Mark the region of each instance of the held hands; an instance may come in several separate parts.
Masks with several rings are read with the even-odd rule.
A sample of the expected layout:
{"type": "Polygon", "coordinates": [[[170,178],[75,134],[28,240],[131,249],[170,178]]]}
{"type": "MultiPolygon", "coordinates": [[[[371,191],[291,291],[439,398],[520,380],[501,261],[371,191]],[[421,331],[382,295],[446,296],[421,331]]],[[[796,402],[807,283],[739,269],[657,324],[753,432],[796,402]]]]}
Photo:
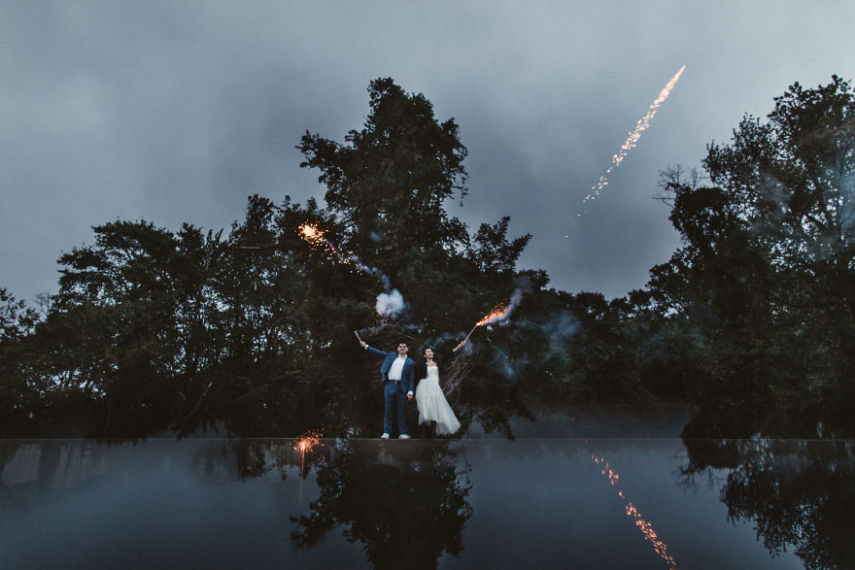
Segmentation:
{"type": "Polygon", "coordinates": [[[465,339],[457,345],[453,350],[455,353],[464,347],[467,343],[467,342],[465,339]]]}

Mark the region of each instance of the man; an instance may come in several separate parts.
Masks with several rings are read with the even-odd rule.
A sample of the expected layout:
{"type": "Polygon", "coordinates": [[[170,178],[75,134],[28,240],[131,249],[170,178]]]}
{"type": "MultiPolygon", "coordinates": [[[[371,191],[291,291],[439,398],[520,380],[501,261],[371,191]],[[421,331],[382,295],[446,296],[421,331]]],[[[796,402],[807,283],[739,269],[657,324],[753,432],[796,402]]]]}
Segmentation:
{"type": "Polygon", "coordinates": [[[384,358],[380,371],[384,389],[384,406],[383,433],[380,439],[388,439],[392,430],[393,418],[397,419],[399,439],[409,439],[404,413],[405,401],[413,399],[414,371],[414,361],[407,356],[409,346],[403,342],[398,344],[396,352],[384,352],[370,346],[354,331],[358,340],[363,348],[376,355],[384,358]]]}

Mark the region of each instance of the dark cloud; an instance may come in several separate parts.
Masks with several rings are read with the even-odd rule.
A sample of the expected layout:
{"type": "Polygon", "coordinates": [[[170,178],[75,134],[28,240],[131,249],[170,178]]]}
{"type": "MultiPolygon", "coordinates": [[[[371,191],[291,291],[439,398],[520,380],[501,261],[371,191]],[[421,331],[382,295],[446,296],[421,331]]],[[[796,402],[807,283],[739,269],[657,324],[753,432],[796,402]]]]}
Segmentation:
{"type": "Polygon", "coordinates": [[[323,196],[314,172],[299,169],[298,139],[306,129],[340,140],[348,129],[359,128],[367,112],[367,82],[389,75],[409,91],[422,92],[434,103],[439,119],[455,116],[469,151],[470,195],[462,208],[449,207],[473,228],[511,214],[511,233],[534,235],[522,265],[546,268],[558,289],[602,291],[611,297],[644,285],[650,265],[666,260],[677,244],[663,205],[651,200],[659,171],[670,164],[697,165],[710,139],[725,140],[744,112],[766,115],[774,98],[796,79],[809,86],[828,81],[832,73],[853,77],[850,55],[855,43],[847,29],[855,10],[849,3],[831,2],[807,10],[796,2],[776,3],[773,8],[729,2],[693,7],[674,1],[574,5],[560,1],[529,4],[462,3],[206,2],[7,2],[0,5],[0,118],[0,284],[24,299],[56,287],[56,257],[92,238],[90,226],[116,219],[148,219],[172,229],[184,221],[219,229],[242,215],[246,196],[256,192],[278,201],[287,193],[299,200],[323,196]],[[664,84],[685,63],[689,68],[639,143],[611,178],[609,187],[580,220],[576,215],[580,202],[664,84]]]}

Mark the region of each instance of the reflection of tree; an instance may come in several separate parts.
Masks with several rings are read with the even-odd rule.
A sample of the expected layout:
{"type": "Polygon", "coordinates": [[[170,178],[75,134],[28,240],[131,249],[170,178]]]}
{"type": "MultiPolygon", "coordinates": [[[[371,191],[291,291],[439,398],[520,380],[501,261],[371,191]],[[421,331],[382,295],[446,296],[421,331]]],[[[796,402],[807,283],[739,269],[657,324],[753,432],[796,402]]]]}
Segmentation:
{"type": "Polygon", "coordinates": [[[290,466],[298,469],[300,478],[307,478],[313,466],[324,463],[328,454],[325,443],[320,442],[301,455],[297,445],[298,439],[259,439],[231,438],[215,444],[201,446],[196,450],[192,461],[193,465],[210,475],[219,469],[224,473],[236,477],[239,481],[269,476],[274,470],[280,479],[286,479],[286,468],[290,466]]]}
{"type": "Polygon", "coordinates": [[[462,549],[462,528],[473,511],[466,498],[471,488],[467,475],[468,469],[461,472],[450,458],[447,442],[419,440],[406,443],[406,447],[394,443],[369,441],[344,443],[333,450],[329,461],[319,468],[317,481],[321,489],[320,499],[311,503],[312,512],[306,516],[294,517],[297,527],[291,536],[292,542],[299,547],[313,547],[330,531],[337,526],[344,526],[344,535],[351,542],[362,541],[368,559],[376,568],[436,568],[438,556],[445,552],[457,556],[462,549]]]}
{"type": "Polygon", "coordinates": [[[855,505],[855,446],[851,441],[755,440],[685,440],[690,461],[684,472],[688,476],[727,464],[733,467],[721,491],[722,501],[727,505],[730,518],[734,521],[752,520],[756,526],[758,536],[772,553],[780,553],[790,545],[795,547],[795,553],[803,559],[807,568],[849,568],[855,558],[855,523],[850,514],[855,505]]]}

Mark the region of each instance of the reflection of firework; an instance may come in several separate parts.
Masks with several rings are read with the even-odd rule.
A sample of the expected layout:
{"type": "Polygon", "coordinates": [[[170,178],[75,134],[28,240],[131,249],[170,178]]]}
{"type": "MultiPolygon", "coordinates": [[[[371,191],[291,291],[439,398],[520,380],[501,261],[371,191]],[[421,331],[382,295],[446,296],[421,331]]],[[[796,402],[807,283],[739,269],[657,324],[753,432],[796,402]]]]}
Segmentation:
{"type": "Polygon", "coordinates": [[[311,452],[314,448],[323,444],[320,442],[321,432],[309,431],[296,440],[293,448],[300,453],[300,466],[299,479],[300,483],[298,497],[298,501],[302,502],[302,484],[303,480],[307,475],[305,468],[305,454],[311,452]]]}
{"type": "Polygon", "coordinates": [[[311,452],[314,448],[323,444],[320,442],[321,432],[314,432],[310,431],[303,435],[295,441],[294,450],[300,452],[300,485],[298,498],[301,502],[302,494],[302,480],[306,477],[307,473],[305,469],[305,458],[306,454],[311,452]]]}
{"type": "Polygon", "coordinates": [[[320,438],[322,434],[319,432],[308,432],[302,436],[295,442],[294,449],[300,452],[303,457],[307,452],[311,452],[314,447],[320,444],[320,438]]]}
{"type": "Polygon", "coordinates": [[[609,464],[604,458],[593,455],[590,456],[597,466],[601,467],[601,474],[608,478],[610,485],[616,488],[618,492],[618,496],[625,502],[625,512],[628,517],[632,518],[635,525],[643,535],[645,539],[651,543],[656,554],[668,564],[670,570],[677,570],[677,565],[672,555],[668,554],[668,546],[658,535],[649,521],[645,520],[633,503],[627,499],[623,492],[617,487],[621,476],[611,468],[609,464]]]}
{"type": "MultiPolygon", "coordinates": [[[[671,79],[662,90],[654,101],[650,106],[645,116],[639,119],[634,130],[629,134],[627,139],[622,145],[619,152],[612,157],[612,163],[600,177],[596,185],[592,187],[592,192],[585,196],[582,202],[583,207],[598,197],[602,191],[608,184],[607,176],[616,168],[620,165],[630,150],[635,147],[643,132],[647,129],[662,103],[667,99],[671,91],[686,68],[685,64],[671,79]]],[[[582,216],[581,212],[577,215],[582,216]]]]}

